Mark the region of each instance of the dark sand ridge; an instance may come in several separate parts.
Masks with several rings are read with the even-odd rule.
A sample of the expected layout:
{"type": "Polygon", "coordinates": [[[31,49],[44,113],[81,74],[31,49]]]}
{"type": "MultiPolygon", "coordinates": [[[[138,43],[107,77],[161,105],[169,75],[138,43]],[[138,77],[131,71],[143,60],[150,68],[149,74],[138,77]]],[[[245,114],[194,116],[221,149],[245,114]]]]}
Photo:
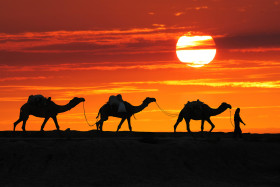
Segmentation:
{"type": "Polygon", "coordinates": [[[94,131],[85,132],[71,131],[58,133],[54,131],[46,132],[13,132],[5,131],[0,133],[0,145],[1,149],[0,160],[0,186],[280,186],[280,134],[244,134],[244,140],[232,140],[232,133],[211,133],[202,137],[196,132],[193,137],[185,133],[163,133],[121,132],[117,134],[113,132],[98,133],[94,131]]]}

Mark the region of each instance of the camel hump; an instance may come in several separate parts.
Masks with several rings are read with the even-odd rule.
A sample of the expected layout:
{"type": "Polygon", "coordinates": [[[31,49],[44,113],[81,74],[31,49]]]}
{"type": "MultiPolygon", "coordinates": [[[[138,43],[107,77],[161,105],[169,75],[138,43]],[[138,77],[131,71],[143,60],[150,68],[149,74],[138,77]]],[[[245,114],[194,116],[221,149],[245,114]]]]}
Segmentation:
{"type": "Polygon", "coordinates": [[[47,98],[42,95],[30,95],[28,99],[28,103],[32,105],[40,106],[44,106],[48,104],[51,99],[50,97],[48,98],[47,98]]]}
{"type": "Polygon", "coordinates": [[[108,103],[111,105],[118,105],[122,102],[123,102],[122,96],[119,94],[117,96],[113,95],[110,96],[109,99],[108,103]]]}
{"type": "Polygon", "coordinates": [[[209,106],[203,102],[199,100],[195,101],[188,102],[185,106],[186,108],[195,109],[201,109],[199,110],[209,108],[209,106]]]}
{"type": "Polygon", "coordinates": [[[121,94],[119,94],[116,96],[113,95],[109,97],[108,105],[109,104],[112,108],[112,106],[116,106],[117,107],[117,111],[120,112],[126,112],[126,108],[123,100],[121,94]]]}

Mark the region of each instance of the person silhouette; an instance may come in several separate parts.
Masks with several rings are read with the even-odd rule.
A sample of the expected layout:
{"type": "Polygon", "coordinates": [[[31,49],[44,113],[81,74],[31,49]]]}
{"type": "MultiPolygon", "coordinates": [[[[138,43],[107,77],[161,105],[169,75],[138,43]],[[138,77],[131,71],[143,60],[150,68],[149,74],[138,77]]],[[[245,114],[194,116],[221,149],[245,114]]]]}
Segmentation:
{"type": "Polygon", "coordinates": [[[235,127],[233,135],[234,137],[235,138],[239,136],[240,137],[242,137],[242,132],[240,126],[240,122],[244,124],[245,125],[246,125],[242,120],[240,116],[240,108],[237,108],[234,115],[234,123],[235,127]]]}

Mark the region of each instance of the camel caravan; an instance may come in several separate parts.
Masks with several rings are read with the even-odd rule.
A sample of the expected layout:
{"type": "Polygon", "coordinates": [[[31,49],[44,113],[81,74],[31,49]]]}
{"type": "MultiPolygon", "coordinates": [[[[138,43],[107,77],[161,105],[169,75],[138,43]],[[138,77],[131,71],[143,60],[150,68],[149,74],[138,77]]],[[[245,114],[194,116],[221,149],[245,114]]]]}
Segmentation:
{"type": "MultiPolygon", "coordinates": [[[[57,120],[57,115],[70,110],[76,106],[80,103],[86,100],[82,98],[75,97],[71,100],[65,105],[58,105],[52,101],[50,97],[48,98],[41,95],[30,95],[28,100],[20,109],[20,115],[18,120],[14,122],[14,126],[13,130],[15,131],[17,125],[22,121],[22,130],[25,131],[26,122],[31,114],[36,117],[45,118],[41,126],[41,131],[45,131],[44,130],[45,125],[50,118],[52,118],[56,126],[57,130],[60,130],[57,120]]],[[[156,99],[148,97],[138,106],[133,106],[128,102],[123,100],[120,94],[116,96],[110,96],[109,101],[100,108],[98,114],[96,118],[99,119],[95,124],[98,131],[102,131],[103,123],[108,120],[109,116],[121,118],[121,120],[118,126],[117,133],[126,119],[128,124],[130,132],[132,131],[131,122],[131,117],[135,114],[143,110],[151,103],[156,101],[156,99]]],[[[204,122],[207,121],[211,126],[210,132],[214,129],[215,125],[213,123],[210,119],[211,116],[215,116],[220,114],[226,110],[231,109],[231,105],[226,103],[222,103],[218,108],[214,109],[210,107],[206,104],[198,100],[196,101],[188,102],[180,112],[177,120],[174,126],[174,134],[176,131],[176,129],[179,123],[184,119],[187,127],[187,130],[190,134],[190,120],[201,120],[201,133],[204,129],[204,122]]]]}

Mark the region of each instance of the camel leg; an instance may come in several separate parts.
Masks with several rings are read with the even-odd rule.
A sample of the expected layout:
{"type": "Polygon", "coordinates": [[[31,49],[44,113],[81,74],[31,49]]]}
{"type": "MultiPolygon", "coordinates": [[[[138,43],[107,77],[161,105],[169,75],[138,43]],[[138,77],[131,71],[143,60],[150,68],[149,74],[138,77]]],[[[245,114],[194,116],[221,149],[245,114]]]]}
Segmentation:
{"type": "Polygon", "coordinates": [[[178,118],[174,126],[174,134],[176,131],[176,129],[178,125],[183,119],[183,115],[179,114],[178,118]]]}
{"type": "Polygon", "coordinates": [[[99,126],[100,121],[98,121],[97,123],[96,121],[96,127],[98,132],[99,126]]]}
{"type": "Polygon", "coordinates": [[[103,129],[103,125],[104,121],[107,121],[108,120],[108,116],[106,115],[101,114],[100,116],[101,116],[99,121],[96,123],[97,128],[97,132],[99,128],[99,132],[100,130],[102,133],[103,129]]]}
{"type": "Polygon", "coordinates": [[[188,118],[184,118],[186,122],[186,125],[188,133],[192,133],[190,129],[190,119],[188,118]]]}
{"type": "Polygon", "coordinates": [[[13,131],[15,131],[15,129],[18,123],[19,123],[24,120],[20,117],[15,123],[14,121],[14,126],[13,131]]]}
{"type": "Polygon", "coordinates": [[[97,132],[98,130],[102,131],[101,127],[103,124],[104,120],[101,119],[97,122],[96,123],[97,132]],[[101,126],[101,124],[102,124],[102,125],[101,126]]]}
{"type": "Polygon", "coordinates": [[[60,128],[57,121],[57,117],[56,116],[52,117],[52,118],[55,124],[58,131],[60,130],[60,128]]]}
{"type": "Polygon", "coordinates": [[[131,118],[129,117],[127,118],[128,124],[128,126],[131,133],[132,131],[131,122],[131,118]]]}
{"type": "Polygon", "coordinates": [[[204,128],[204,124],[205,120],[202,120],[201,123],[201,132],[203,132],[204,128]]]}
{"type": "Polygon", "coordinates": [[[102,131],[103,124],[104,120],[100,119],[97,123],[96,121],[96,125],[97,131],[102,131]]]}
{"type": "Polygon", "coordinates": [[[27,123],[28,117],[24,119],[23,120],[22,130],[25,131],[26,121],[27,123]]]}
{"type": "MultiPolygon", "coordinates": [[[[29,117],[30,116],[26,114],[21,111],[20,114],[19,119],[15,122],[14,123],[14,132],[15,130],[15,129],[19,122],[20,123],[21,121],[25,121],[23,120],[27,121],[29,117]]],[[[24,126],[25,128],[25,125],[24,126]]]]}
{"type": "Polygon", "coordinates": [[[211,126],[211,128],[209,132],[211,132],[215,127],[215,126],[209,118],[207,121],[211,126]]]}
{"type": "Polygon", "coordinates": [[[45,125],[49,118],[50,117],[46,117],[43,122],[41,127],[41,131],[45,131],[43,130],[45,125]]]}
{"type": "Polygon", "coordinates": [[[123,123],[126,119],[127,118],[122,118],[122,119],[119,125],[118,124],[117,133],[121,127],[123,123]]]}
{"type": "Polygon", "coordinates": [[[103,129],[103,125],[104,121],[103,120],[101,121],[100,119],[99,124],[99,129],[102,133],[103,129]]]}

